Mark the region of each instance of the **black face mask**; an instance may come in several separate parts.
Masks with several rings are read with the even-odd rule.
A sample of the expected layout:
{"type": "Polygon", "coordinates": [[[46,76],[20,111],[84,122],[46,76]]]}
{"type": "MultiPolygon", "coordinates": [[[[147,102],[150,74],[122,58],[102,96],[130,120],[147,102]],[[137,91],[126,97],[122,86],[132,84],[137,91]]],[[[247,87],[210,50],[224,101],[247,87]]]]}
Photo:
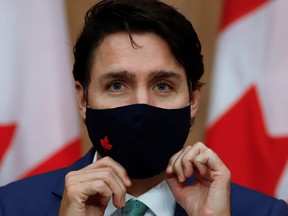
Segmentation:
{"type": "Polygon", "coordinates": [[[99,110],[95,109],[87,108],[86,113],[86,118],[85,122],[87,127],[89,136],[98,153],[103,157],[108,156],[112,158],[123,166],[126,170],[130,178],[142,179],[151,177],[160,173],[166,169],[169,160],[172,155],[181,150],[188,136],[190,127],[190,106],[179,109],[167,109],[159,108],[144,104],[135,104],[116,108],[99,110]]]}

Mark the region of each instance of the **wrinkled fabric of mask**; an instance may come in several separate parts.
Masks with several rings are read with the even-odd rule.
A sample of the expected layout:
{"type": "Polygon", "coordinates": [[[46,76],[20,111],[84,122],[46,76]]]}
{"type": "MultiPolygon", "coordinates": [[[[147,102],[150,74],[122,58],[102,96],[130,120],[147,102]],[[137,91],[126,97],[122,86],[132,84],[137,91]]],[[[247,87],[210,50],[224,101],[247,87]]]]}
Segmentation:
{"type": "Polygon", "coordinates": [[[166,109],[155,107],[145,104],[135,104],[126,106],[109,109],[92,109],[87,107],[85,121],[90,139],[101,157],[109,156],[123,166],[126,170],[130,178],[142,179],[154,176],[165,170],[172,155],[181,150],[188,136],[190,128],[190,105],[186,107],[178,109],[166,109]]]}

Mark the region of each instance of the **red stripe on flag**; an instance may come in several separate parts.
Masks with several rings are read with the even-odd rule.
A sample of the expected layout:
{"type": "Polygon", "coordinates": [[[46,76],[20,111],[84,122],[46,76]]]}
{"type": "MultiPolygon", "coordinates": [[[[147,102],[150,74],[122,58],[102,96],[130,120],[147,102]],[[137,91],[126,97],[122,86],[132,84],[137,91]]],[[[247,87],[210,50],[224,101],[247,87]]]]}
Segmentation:
{"type": "Polygon", "coordinates": [[[38,166],[24,174],[24,175],[20,177],[23,178],[27,177],[46,172],[60,168],[70,165],[78,159],[80,158],[81,154],[81,146],[80,139],[77,139],[64,146],[64,148],[57,152],[42,163],[38,165],[38,166]]]}
{"type": "Polygon", "coordinates": [[[231,23],[248,13],[254,10],[263,4],[269,1],[267,0],[225,0],[223,6],[222,18],[220,26],[220,30],[222,30],[228,26],[231,23]]]}
{"type": "Polygon", "coordinates": [[[12,139],[14,135],[16,127],[16,124],[14,123],[7,125],[0,125],[0,165],[4,157],[4,156],[7,151],[12,144],[12,139]]]}
{"type": "Polygon", "coordinates": [[[232,181],[263,192],[270,195],[275,195],[276,186],[285,166],[287,160],[288,148],[288,137],[272,137],[268,135],[265,127],[265,123],[258,99],[257,92],[255,87],[251,87],[235,105],[229,110],[214,124],[209,127],[207,131],[206,141],[207,145],[217,152],[224,162],[232,172],[232,181]]]}

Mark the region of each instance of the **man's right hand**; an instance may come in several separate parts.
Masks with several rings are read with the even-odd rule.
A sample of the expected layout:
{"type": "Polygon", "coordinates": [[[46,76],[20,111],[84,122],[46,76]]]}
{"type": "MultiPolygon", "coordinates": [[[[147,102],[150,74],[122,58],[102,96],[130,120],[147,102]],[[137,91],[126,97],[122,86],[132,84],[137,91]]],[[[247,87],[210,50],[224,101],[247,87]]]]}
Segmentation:
{"type": "Polygon", "coordinates": [[[64,192],[59,213],[60,216],[82,216],[93,215],[97,216],[103,215],[110,198],[112,197],[114,206],[121,209],[125,204],[125,196],[127,187],[131,186],[131,182],[124,168],[118,163],[109,157],[104,157],[96,162],[80,170],[71,172],[66,175],[64,192]]]}

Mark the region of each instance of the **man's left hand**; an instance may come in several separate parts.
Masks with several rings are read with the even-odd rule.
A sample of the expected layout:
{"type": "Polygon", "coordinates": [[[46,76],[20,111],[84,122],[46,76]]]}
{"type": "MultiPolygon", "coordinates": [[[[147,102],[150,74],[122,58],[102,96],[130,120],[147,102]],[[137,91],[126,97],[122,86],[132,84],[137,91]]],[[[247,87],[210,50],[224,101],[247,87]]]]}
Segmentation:
{"type": "Polygon", "coordinates": [[[185,147],[180,151],[171,157],[166,172],[169,176],[167,180],[169,186],[176,200],[185,210],[189,216],[202,215],[219,215],[223,216],[230,215],[230,181],[231,175],[229,170],[221,160],[217,154],[200,142],[193,145],[185,147]],[[186,184],[185,180],[191,177],[193,173],[195,180],[190,184],[186,184]]]}

